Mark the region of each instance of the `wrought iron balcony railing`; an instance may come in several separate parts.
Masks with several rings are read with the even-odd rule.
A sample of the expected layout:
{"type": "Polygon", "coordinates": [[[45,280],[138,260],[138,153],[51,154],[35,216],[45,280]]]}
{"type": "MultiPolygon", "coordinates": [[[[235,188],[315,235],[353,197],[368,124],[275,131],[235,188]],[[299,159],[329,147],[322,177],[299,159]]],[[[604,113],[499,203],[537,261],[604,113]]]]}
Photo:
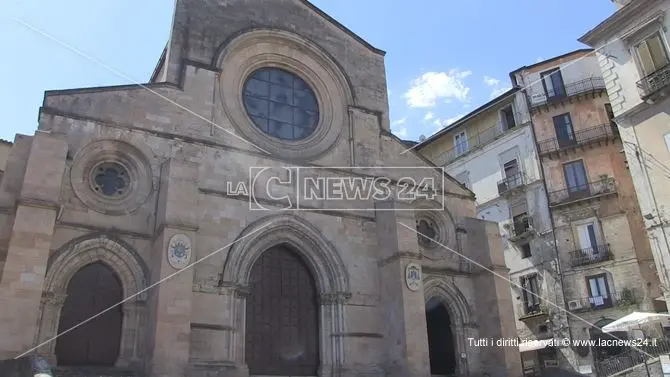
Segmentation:
{"type": "Polygon", "coordinates": [[[616,307],[620,308],[624,308],[636,305],[639,303],[639,297],[638,292],[632,289],[624,289],[619,292],[610,291],[606,295],[585,297],[568,300],[568,309],[573,312],[579,312],[599,310],[616,307]]]}
{"type": "Polygon", "coordinates": [[[548,315],[547,308],[543,305],[538,304],[540,303],[532,304],[527,304],[523,302],[518,305],[517,311],[519,320],[523,320],[540,316],[548,315]]]}
{"type": "Polygon", "coordinates": [[[607,124],[599,125],[575,132],[574,133],[571,138],[554,138],[543,140],[538,143],[538,150],[541,155],[589,143],[596,141],[608,139],[619,136],[618,130],[615,125],[609,123],[607,124]]]}
{"type": "Polygon", "coordinates": [[[616,185],[613,178],[606,178],[601,180],[580,185],[549,192],[549,202],[550,206],[556,206],[587,199],[608,194],[613,194],[617,192],[616,185]]]}
{"type": "Polygon", "coordinates": [[[612,259],[612,255],[608,244],[604,244],[602,245],[598,245],[595,247],[582,249],[574,251],[570,253],[570,261],[572,266],[574,267],[592,264],[612,259]]]}
{"type": "Polygon", "coordinates": [[[525,175],[523,172],[519,172],[505,178],[501,180],[497,183],[498,191],[499,195],[502,195],[507,192],[511,190],[516,188],[521,187],[526,183],[525,175]]]}
{"type": "Polygon", "coordinates": [[[598,376],[607,377],[618,373],[644,363],[646,359],[657,357],[661,355],[665,355],[670,354],[670,341],[663,339],[652,339],[641,340],[634,342],[635,348],[631,347],[626,347],[615,355],[597,360],[595,364],[595,368],[598,376]]]}
{"type": "Polygon", "coordinates": [[[592,77],[567,84],[561,87],[555,88],[548,88],[545,92],[538,94],[531,95],[531,106],[535,107],[548,104],[549,103],[561,100],[572,96],[605,90],[605,84],[602,77],[592,77]]]}
{"type": "Polygon", "coordinates": [[[637,82],[637,86],[640,93],[641,98],[645,100],[660,90],[670,85],[670,63],[662,68],[659,69],[653,73],[643,78],[637,82]]]}

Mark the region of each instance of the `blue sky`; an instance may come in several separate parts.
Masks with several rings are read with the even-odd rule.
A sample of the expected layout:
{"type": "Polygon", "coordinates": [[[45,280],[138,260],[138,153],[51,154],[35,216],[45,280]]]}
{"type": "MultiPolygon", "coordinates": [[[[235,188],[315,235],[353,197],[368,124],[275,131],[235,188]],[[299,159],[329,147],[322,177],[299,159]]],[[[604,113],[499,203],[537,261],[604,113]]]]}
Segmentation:
{"type": "MultiPolygon", "coordinates": [[[[416,140],[421,134],[428,135],[491,99],[493,94],[509,88],[509,72],[521,66],[583,47],[576,39],[612,13],[615,6],[608,0],[470,0],[466,1],[446,0],[312,0],[315,4],[375,46],[386,51],[386,68],[392,129],[399,137],[416,140]]],[[[71,0],[55,1],[33,0],[6,0],[0,17],[0,51],[3,51],[0,68],[4,75],[0,98],[0,139],[13,140],[16,133],[33,134],[37,124],[37,115],[45,90],[124,84],[148,81],[168,37],[174,0],[71,0]],[[17,20],[43,31],[54,38],[103,64],[97,64],[29,28],[17,20]]]]}

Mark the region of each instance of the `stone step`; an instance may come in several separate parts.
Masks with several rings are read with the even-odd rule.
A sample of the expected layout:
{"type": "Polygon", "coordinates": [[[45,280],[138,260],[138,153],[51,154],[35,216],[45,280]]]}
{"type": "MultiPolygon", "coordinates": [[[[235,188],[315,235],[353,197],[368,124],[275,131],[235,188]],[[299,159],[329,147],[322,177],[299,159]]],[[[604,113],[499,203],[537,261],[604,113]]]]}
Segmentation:
{"type": "Polygon", "coordinates": [[[52,371],[55,377],[142,377],[141,375],[131,370],[115,368],[113,367],[86,366],[68,367],[64,367],[55,367],[52,371]]]}

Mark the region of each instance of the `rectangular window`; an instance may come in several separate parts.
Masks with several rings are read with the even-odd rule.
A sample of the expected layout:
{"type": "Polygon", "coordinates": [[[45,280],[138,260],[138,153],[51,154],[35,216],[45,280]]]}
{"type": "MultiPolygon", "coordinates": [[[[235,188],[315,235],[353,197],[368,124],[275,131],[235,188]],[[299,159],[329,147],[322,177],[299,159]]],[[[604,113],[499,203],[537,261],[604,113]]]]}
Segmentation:
{"type": "Polygon", "coordinates": [[[649,76],[669,64],[669,61],[664,42],[661,36],[660,32],[656,32],[645,40],[639,43],[636,47],[637,54],[639,59],[639,63],[645,76],[649,76]]]}
{"type": "Polygon", "coordinates": [[[467,152],[468,150],[468,142],[467,138],[466,133],[465,131],[461,131],[461,132],[455,135],[454,138],[454,143],[455,147],[456,155],[460,155],[467,152]]]}
{"type": "Polygon", "coordinates": [[[516,121],[515,121],[513,108],[514,107],[510,106],[500,111],[503,124],[503,130],[509,130],[515,127],[516,125],[516,121]]]}
{"type": "Polygon", "coordinates": [[[576,199],[579,197],[587,196],[590,192],[584,165],[583,160],[576,161],[564,164],[564,171],[565,179],[568,191],[568,195],[572,198],[576,199]]]}
{"type": "Polygon", "coordinates": [[[592,276],[586,278],[588,286],[589,296],[589,301],[592,307],[607,307],[611,306],[612,301],[605,273],[592,276]]]}
{"type": "Polygon", "coordinates": [[[548,100],[565,96],[566,93],[560,68],[556,68],[546,72],[541,73],[541,77],[543,86],[548,100]]]}
{"type": "Polygon", "coordinates": [[[598,248],[598,244],[596,234],[596,228],[594,223],[580,225],[577,229],[579,240],[580,249],[584,252],[588,251],[597,253],[598,248]]]}
{"type": "Polygon", "coordinates": [[[454,177],[456,180],[468,188],[468,189],[472,189],[470,182],[469,173],[469,171],[463,171],[454,177]]]}
{"type": "Polygon", "coordinates": [[[530,244],[526,243],[528,244],[525,244],[521,245],[521,250],[522,258],[526,259],[531,257],[531,251],[530,244]]]}
{"type": "Polygon", "coordinates": [[[575,138],[573,126],[571,121],[571,117],[569,113],[566,113],[553,117],[553,122],[557,139],[558,141],[558,146],[562,148],[571,145],[575,143],[575,138]]]}
{"type": "Polygon", "coordinates": [[[579,247],[578,245],[579,250],[575,253],[580,262],[587,263],[593,263],[605,260],[608,258],[608,249],[604,246],[600,246],[598,241],[597,230],[596,222],[580,225],[576,228],[577,232],[579,247]]]}
{"type": "Polygon", "coordinates": [[[511,178],[518,174],[519,172],[518,163],[516,159],[506,162],[503,166],[506,178],[511,178]]]}
{"type": "Polygon", "coordinates": [[[670,133],[666,134],[665,133],[664,137],[666,145],[667,150],[670,151],[670,133]]]}
{"type": "Polygon", "coordinates": [[[613,125],[614,125],[614,120],[615,116],[613,112],[613,110],[611,104],[608,103],[604,105],[608,118],[608,122],[613,125]]]}
{"type": "Polygon", "coordinates": [[[524,308],[526,312],[526,314],[530,314],[538,312],[540,308],[539,287],[538,283],[538,279],[536,274],[532,274],[527,276],[521,277],[520,282],[523,289],[522,295],[523,295],[524,308]]]}
{"type": "MultiPolygon", "coordinates": [[[[514,216],[513,215],[512,222],[514,233],[517,236],[521,235],[530,230],[530,219],[528,213],[522,213],[514,216]]],[[[530,249],[528,251],[530,254],[530,249]]]]}

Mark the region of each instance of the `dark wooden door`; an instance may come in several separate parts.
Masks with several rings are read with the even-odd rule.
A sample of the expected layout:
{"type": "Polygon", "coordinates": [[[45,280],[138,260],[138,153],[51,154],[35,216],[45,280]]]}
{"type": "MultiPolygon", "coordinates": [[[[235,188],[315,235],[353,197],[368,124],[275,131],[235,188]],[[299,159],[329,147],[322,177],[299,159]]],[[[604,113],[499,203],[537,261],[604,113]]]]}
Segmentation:
{"type": "Polygon", "coordinates": [[[246,303],[246,361],[251,375],[306,376],[316,376],[319,365],[318,307],[316,286],[311,272],[298,255],[285,247],[275,247],[264,252],[252,268],[250,279],[250,293],[246,303]]]}
{"type": "MultiPolygon", "coordinates": [[[[55,351],[59,365],[114,365],[118,357],[121,337],[122,309],[120,305],[57,338],[55,351]]],[[[58,330],[59,334],[87,320],[108,308],[120,302],[123,298],[123,290],[118,278],[112,270],[102,263],[94,263],[79,270],[70,280],[67,291],[67,297],[62,310],[58,330]]]]}
{"type": "Polygon", "coordinates": [[[426,317],[428,336],[429,353],[430,369],[431,375],[446,376],[450,376],[456,374],[456,364],[454,344],[449,314],[445,306],[438,302],[432,300],[427,303],[426,312],[426,317]]]}

